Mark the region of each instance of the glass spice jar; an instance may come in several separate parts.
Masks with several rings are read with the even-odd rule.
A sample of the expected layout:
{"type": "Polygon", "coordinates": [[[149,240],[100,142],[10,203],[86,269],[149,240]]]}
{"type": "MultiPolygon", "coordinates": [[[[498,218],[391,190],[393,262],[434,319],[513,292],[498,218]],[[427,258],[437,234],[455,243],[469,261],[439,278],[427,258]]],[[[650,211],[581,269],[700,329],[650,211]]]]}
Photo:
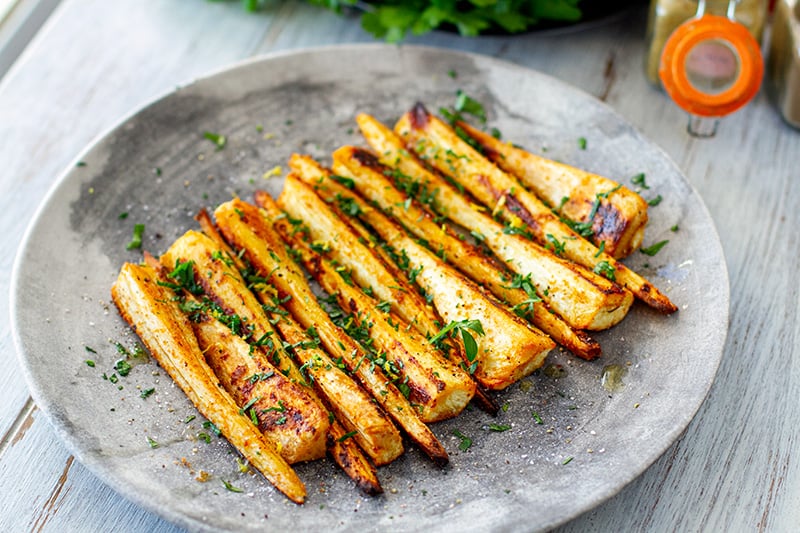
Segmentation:
{"type": "Polygon", "coordinates": [[[775,103],[784,119],[792,126],[800,129],[800,0],[777,0],[773,18],[770,51],[768,58],[768,75],[775,103]]]}
{"type": "MultiPolygon", "coordinates": [[[[654,85],[660,85],[659,74],[659,68],[662,51],[666,42],[678,26],[695,16],[698,11],[698,0],[651,0],[646,36],[647,52],[645,59],[645,71],[647,79],[654,85]]],[[[735,19],[746,27],[759,43],[761,40],[767,16],[768,0],[734,0],[736,4],[735,9],[735,19]]],[[[729,0],[705,0],[705,13],[713,15],[725,16],[728,11],[729,0]]]]}

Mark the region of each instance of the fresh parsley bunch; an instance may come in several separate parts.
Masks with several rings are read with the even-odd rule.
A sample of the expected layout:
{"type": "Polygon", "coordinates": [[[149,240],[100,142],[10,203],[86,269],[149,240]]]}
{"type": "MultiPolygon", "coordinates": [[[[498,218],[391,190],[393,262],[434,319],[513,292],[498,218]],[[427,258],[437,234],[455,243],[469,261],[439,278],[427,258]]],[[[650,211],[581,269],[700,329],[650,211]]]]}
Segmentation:
{"type": "Polygon", "coordinates": [[[403,1],[393,0],[366,2],[355,0],[308,0],[312,3],[324,6],[338,12],[343,5],[356,6],[364,10],[361,19],[362,27],[376,37],[391,42],[401,41],[408,32],[419,35],[441,27],[453,27],[463,36],[473,36],[490,31],[516,33],[526,30],[543,20],[576,21],[580,19],[581,12],[577,5],[580,0],[419,0],[403,1]]]}
{"type": "MultiPolygon", "coordinates": [[[[438,28],[454,28],[463,36],[475,36],[483,33],[500,31],[510,33],[522,32],[543,21],[555,21],[574,22],[580,20],[582,14],[578,4],[580,0],[395,0],[372,1],[349,0],[307,0],[311,3],[341,13],[344,7],[352,7],[362,11],[361,19],[362,27],[377,38],[392,42],[399,42],[410,32],[417,36],[438,28]]],[[[266,4],[265,0],[242,0],[245,7],[253,12],[266,4]]]]}

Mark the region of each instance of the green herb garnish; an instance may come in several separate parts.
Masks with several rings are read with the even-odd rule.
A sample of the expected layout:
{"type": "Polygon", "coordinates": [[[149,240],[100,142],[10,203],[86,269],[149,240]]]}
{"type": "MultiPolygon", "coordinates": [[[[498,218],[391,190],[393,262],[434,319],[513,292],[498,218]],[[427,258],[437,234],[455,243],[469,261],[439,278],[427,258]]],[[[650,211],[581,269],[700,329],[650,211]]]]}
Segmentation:
{"type": "Polygon", "coordinates": [[[645,173],[639,173],[632,177],[631,180],[632,183],[644,189],[650,189],[646,182],[646,177],[645,173]]]}
{"type": "Polygon", "coordinates": [[[141,391],[140,396],[142,398],[146,398],[153,394],[155,392],[155,388],[149,388],[141,391]]]}
{"type": "Polygon", "coordinates": [[[227,141],[226,135],[223,135],[207,131],[203,133],[203,137],[208,140],[215,144],[217,150],[221,150],[221,149],[225,148],[227,141]]]}
{"type": "Polygon", "coordinates": [[[670,240],[663,240],[648,247],[640,249],[640,252],[644,254],[649,256],[653,256],[657,254],[670,240]]]}
{"type": "Polygon", "coordinates": [[[142,239],[145,228],[145,224],[135,224],[133,230],[132,238],[130,242],[125,246],[127,250],[139,249],[142,245],[142,239]]]}
{"type": "Polygon", "coordinates": [[[226,489],[229,491],[237,493],[242,493],[243,489],[233,486],[232,484],[225,480],[221,480],[226,489]]]}
{"type": "Polygon", "coordinates": [[[603,276],[612,281],[616,281],[615,274],[615,268],[607,261],[601,261],[594,266],[593,272],[599,275],[603,276]]]}
{"type": "Polygon", "coordinates": [[[464,451],[468,450],[471,446],[473,442],[471,438],[468,437],[455,428],[453,431],[453,435],[460,439],[459,446],[459,450],[464,451]]]}
{"type": "Polygon", "coordinates": [[[354,430],[349,432],[348,432],[343,435],[337,439],[337,442],[344,442],[344,441],[353,437],[358,434],[358,432],[354,430]]]}

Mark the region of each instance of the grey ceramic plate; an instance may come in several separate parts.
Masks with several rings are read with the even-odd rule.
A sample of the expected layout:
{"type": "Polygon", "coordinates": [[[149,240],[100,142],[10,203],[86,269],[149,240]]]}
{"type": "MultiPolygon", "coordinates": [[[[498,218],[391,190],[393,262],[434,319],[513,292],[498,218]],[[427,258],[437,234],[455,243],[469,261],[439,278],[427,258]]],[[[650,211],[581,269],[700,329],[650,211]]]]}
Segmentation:
{"type": "Polygon", "coordinates": [[[173,522],[194,529],[450,530],[545,529],[560,524],[609,498],[646,469],[684,430],[706,395],[718,366],[727,326],[728,282],[722,252],[712,222],[699,197],[665,154],[605,105],[577,90],[545,75],[489,58],[426,48],[371,45],[312,50],[257,59],[184,86],[134,114],[88,149],[50,192],[28,233],[17,258],[12,295],[17,347],[35,400],[77,458],[122,495],[173,522]],[[263,179],[264,172],[283,164],[294,150],[323,158],[341,143],[361,143],[352,118],[362,110],[390,122],[419,99],[434,110],[454,103],[457,88],[484,103],[490,122],[509,140],[625,182],[644,171],[650,188],[644,196],[664,198],[653,210],[645,244],[669,238],[669,244],[653,259],[638,253],[627,261],[665,290],[681,309],[675,316],[664,317],[638,304],[621,325],[599,336],[606,355],[596,363],[554,352],[549,361],[566,371],[558,379],[539,372],[497,396],[504,409],[496,419],[474,409],[433,428],[452,456],[447,469],[435,468],[414,448],[379,473],[387,494],[376,498],[365,497],[327,460],[297,467],[310,493],[305,506],[293,506],[258,475],[240,474],[233,449],[222,439],[197,439],[204,428],[192,405],[152,360],[138,365],[116,384],[102,377],[113,375],[118,342],[130,349],[137,341],[109,302],[109,289],[123,261],[140,261],[141,252],[125,250],[135,223],[145,223],[144,248],[158,254],[194,223],[191,216],[202,206],[214,206],[236,194],[247,197],[259,186],[277,193],[281,178],[263,179]],[[605,364],[627,368],[623,386],[610,393],[600,382],[605,364]],[[226,134],[227,146],[219,151],[203,132],[226,134]],[[461,452],[455,429],[473,440],[470,449],[461,452]],[[506,432],[489,431],[489,424],[511,425],[506,432]],[[222,479],[243,490],[242,494],[225,490],[222,479]],[[201,470],[211,475],[205,484],[195,480],[201,470]],[[589,141],[586,150],[578,149],[581,136],[589,141]],[[140,393],[152,387],[156,392],[143,399],[140,393]]]}

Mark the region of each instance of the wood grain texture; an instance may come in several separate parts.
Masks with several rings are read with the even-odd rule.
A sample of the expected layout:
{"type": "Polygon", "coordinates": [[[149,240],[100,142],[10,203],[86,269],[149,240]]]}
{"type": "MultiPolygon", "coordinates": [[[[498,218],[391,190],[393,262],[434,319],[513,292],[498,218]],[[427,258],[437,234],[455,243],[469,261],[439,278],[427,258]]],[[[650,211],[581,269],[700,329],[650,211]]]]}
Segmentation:
{"type": "MultiPolygon", "coordinates": [[[[583,32],[466,39],[445,33],[409,38],[409,42],[460,49],[500,57],[550,74],[603,99],[663,148],[676,161],[703,198],[716,223],[726,256],[732,289],[730,329],[720,370],[706,402],[681,438],[650,469],[606,503],[562,527],[561,531],[790,531],[800,524],[800,465],[789,458],[800,442],[798,419],[800,391],[800,292],[797,281],[800,174],[796,163],[800,148],[800,133],[783,124],[763,92],[750,106],[723,121],[715,139],[694,140],[685,135],[686,117],[661,92],[648,85],[642,73],[644,17],[637,11],[618,21],[583,32]]],[[[0,160],[5,164],[0,179],[0,293],[0,388],[5,394],[0,406],[0,492],[5,498],[0,518],[0,530],[97,530],[108,524],[123,524],[128,531],[175,531],[174,527],[127,502],[102,484],[66,452],[41,413],[31,407],[11,339],[7,296],[12,259],[26,226],[46,190],[89,141],[132,110],[179,83],[255,54],[334,43],[372,41],[354,19],[342,18],[302,3],[286,2],[258,15],[246,15],[236,3],[117,0],[66,0],[0,85],[0,139],[0,160]]],[[[589,139],[584,157],[588,167],[601,159],[589,139]]],[[[554,143],[574,142],[553,132],[554,143]]]]}

